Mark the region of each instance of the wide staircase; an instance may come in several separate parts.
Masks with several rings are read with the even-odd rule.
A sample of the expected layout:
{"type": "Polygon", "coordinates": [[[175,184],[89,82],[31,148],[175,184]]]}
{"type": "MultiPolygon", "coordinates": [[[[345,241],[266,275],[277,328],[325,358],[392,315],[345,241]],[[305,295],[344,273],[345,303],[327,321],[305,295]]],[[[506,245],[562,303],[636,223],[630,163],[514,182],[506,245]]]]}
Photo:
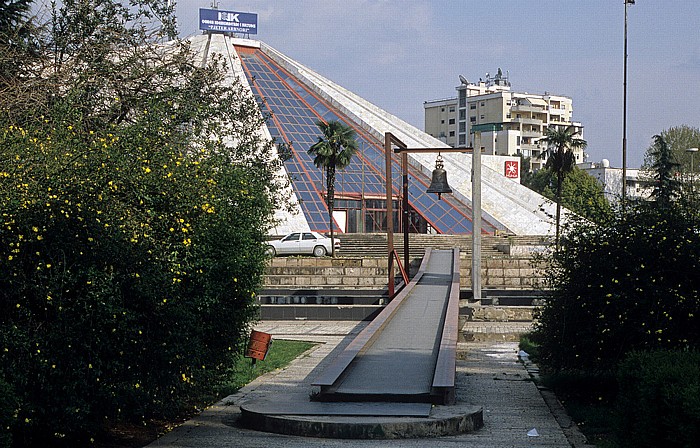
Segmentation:
{"type": "MultiPolygon", "coordinates": [[[[340,234],[341,249],[334,257],[274,257],[267,268],[262,295],[258,297],[264,319],[354,320],[370,319],[378,313],[386,302],[387,268],[387,234],[340,234]]],[[[531,327],[536,310],[542,304],[539,295],[547,265],[529,253],[509,254],[512,247],[530,247],[540,249],[552,244],[547,238],[538,236],[482,236],[482,300],[469,300],[471,285],[471,264],[472,236],[409,234],[412,273],[416,272],[427,247],[438,249],[460,248],[460,281],[464,297],[460,304],[460,324],[462,338],[474,341],[497,340],[509,341],[516,340],[531,327]]],[[[395,235],[394,246],[403,261],[403,234],[395,235]]]]}

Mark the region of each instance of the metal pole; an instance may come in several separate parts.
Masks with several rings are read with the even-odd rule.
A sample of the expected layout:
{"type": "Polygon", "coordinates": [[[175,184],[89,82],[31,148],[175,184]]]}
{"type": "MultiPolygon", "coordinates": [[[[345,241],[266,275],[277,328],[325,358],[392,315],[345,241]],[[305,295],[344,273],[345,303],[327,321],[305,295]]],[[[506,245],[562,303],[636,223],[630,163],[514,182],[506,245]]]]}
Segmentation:
{"type": "Polygon", "coordinates": [[[402,200],[403,230],[404,240],[403,244],[404,252],[404,267],[410,278],[410,268],[409,261],[410,263],[409,246],[409,204],[408,181],[408,175],[407,171],[408,167],[407,157],[407,153],[403,152],[401,155],[402,179],[403,184],[402,187],[403,196],[402,200]]]}
{"type": "Polygon", "coordinates": [[[393,298],[395,291],[395,287],[393,267],[393,252],[394,248],[393,239],[393,214],[392,191],[392,187],[391,142],[391,133],[385,133],[385,144],[386,170],[385,179],[386,177],[386,192],[387,234],[388,256],[388,291],[389,299],[393,298]]]}
{"type": "Polygon", "coordinates": [[[472,153],[472,222],[473,226],[472,241],[472,287],[474,300],[481,300],[481,132],[475,132],[475,144],[472,153]]]}
{"type": "Polygon", "coordinates": [[[622,152],[622,195],[621,197],[623,210],[624,209],[626,200],[627,180],[626,181],[627,153],[626,149],[627,145],[627,60],[628,56],[627,41],[628,19],[628,5],[634,2],[634,0],[624,0],[625,4],[624,19],[624,65],[623,84],[623,129],[622,152]]]}
{"type": "Polygon", "coordinates": [[[362,166],[361,164],[362,171],[361,204],[361,221],[359,227],[361,233],[366,233],[365,222],[366,224],[366,216],[365,193],[365,169],[366,161],[364,157],[364,151],[365,147],[363,143],[362,148],[362,166]]]}

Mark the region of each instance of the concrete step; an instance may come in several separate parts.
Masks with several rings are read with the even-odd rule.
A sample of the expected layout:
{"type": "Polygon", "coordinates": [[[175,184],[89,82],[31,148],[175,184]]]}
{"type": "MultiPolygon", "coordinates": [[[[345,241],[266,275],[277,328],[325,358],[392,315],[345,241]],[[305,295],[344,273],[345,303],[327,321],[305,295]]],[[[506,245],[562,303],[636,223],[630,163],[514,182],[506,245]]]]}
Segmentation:
{"type": "Polygon", "coordinates": [[[533,329],[533,322],[483,322],[467,321],[462,327],[461,332],[462,342],[518,342],[521,336],[529,332],[533,329]]]}

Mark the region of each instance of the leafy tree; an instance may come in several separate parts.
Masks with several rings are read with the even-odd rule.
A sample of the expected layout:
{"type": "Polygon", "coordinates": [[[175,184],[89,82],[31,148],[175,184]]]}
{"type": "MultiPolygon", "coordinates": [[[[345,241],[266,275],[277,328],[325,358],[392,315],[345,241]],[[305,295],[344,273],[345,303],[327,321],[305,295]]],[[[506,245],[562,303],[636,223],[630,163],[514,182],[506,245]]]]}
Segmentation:
{"type": "MultiPolygon", "coordinates": [[[[604,195],[603,188],[596,179],[582,170],[575,167],[563,180],[561,201],[564,206],[581,216],[594,221],[602,219],[611,214],[611,207],[604,195]]],[[[531,175],[525,185],[546,197],[551,199],[555,198],[556,181],[554,173],[547,169],[541,169],[531,175]]]]}
{"type": "Polygon", "coordinates": [[[29,31],[27,26],[30,22],[27,17],[31,9],[32,0],[0,0],[0,42],[7,44],[11,42],[18,43],[16,42],[26,36],[29,31]]]}
{"type": "Polygon", "coordinates": [[[328,122],[318,121],[317,125],[321,131],[322,136],[318,137],[318,141],[309,148],[308,153],[314,156],[314,164],[320,168],[325,168],[326,172],[327,194],[327,200],[329,216],[329,222],[332,250],[332,255],[334,255],[334,229],[333,218],[335,187],[335,175],[337,169],[343,169],[349,165],[357,150],[356,134],[352,128],[338,121],[330,121],[328,122]]]}
{"type": "Polygon", "coordinates": [[[650,196],[657,201],[661,207],[666,208],[671,204],[673,200],[679,196],[681,187],[681,183],[676,177],[680,165],[675,160],[672,152],[665,139],[660,135],[654,135],[654,144],[650,153],[654,161],[652,166],[654,181],[654,188],[650,196]]]}
{"type": "Polygon", "coordinates": [[[18,77],[23,75],[22,67],[27,67],[28,61],[36,56],[35,42],[33,37],[36,32],[30,16],[32,0],[0,0],[0,94],[16,81],[18,77]]]}
{"type": "MultiPolygon", "coordinates": [[[[686,150],[693,147],[700,148],[700,129],[685,125],[673,127],[663,131],[659,134],[670,149],[674,159],[680,164],[680,170],[685,173],[689,173],[690,169],[691,155],[686,150]]],[[[648,170],[650,170],[656,162],[656,158],[653,153],[657,150],[654,143],[645,151],[644,161],[642,167],[648,170]]],[[[700,168],[696,165],[700,164],[700,160],[697,153],[695,159],[696,166],[693,167],[695,172],[700,171],[700,168]]]]}
{"type": "Polygon", "coordinates": [[[259,136],[263,119],[250,92],[230,75],[222,58],[212,56],[204,67],[183,41],[162,43],[164,27],[160,14],[170,13],[154,0],[131,1],[129,7],[112,0],[64,0],[51,11],[52,21],[38,48],[50,48],[33,61],[40,69],[29,71],[0,96],[0,351],[0,383],[15,394],[18,404],[11,427],[17,446],[85,446],[111,422],[173,417],[189,407],[190,397],[210,391],[233,364],[247,338],[250,322],[258,316],[254,295],[261,284],[266,261],[262,245],[279,200],[278,161],[270,157],[274,146],[259,136]]]}
{"type": "Polygon", "coordinates": [[[576,137],[578,131],[575,126],[571,125],[565,128],[559,127],[553,127],[547,128],[545,135],[541,140],[547,144],[549,149],[544,153],[548,156],[545,167],[555,173],[556,179],[555,200],[557,205],[556,210],[556,246],[559,247],[562,188],[564,179],[575,167],[575,156],[573,152],[574,149],[582,149],[586,147],[587,142],[580,138],[576,137]]]}

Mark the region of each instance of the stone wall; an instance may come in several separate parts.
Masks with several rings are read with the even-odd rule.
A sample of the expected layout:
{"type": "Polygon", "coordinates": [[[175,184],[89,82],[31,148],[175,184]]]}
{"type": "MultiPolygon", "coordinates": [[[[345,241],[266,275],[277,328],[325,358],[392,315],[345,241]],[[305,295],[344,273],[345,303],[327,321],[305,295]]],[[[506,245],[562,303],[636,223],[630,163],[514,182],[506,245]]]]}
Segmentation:
{"type": "Polygon", "coordinates": [[[284,288],[295,289],[299,288],[324,289],[382,289],[387,287],[388,269],[384,260],[377,258],[340,258],[276,257],[271,260],[266,272],[264,283],[264,288],[284,288]]]}
{"type": "MultiPolygon", "coordinates": [[[[482,288],[505,289],[534,289],[543,285],[543,270],[534,263],[533,259],[526,257],[521,258],[511,257],[503,257],[501,258],[486,258],[481,260],[482,280],[482,288]]],[[[462,288],[471,288],[471,258],[462,257],[460,269],[460,284],[462,288]]]]}
{"type": "MultiPolygon", "coordinates": [[[[264,288],[315,289],[383,289],[387,287],[387,263],[385,258],[348,258],[276,257],[271,260],[266,272],[264,288]]],[[[482,263],[482,287],[496,289],[533,289],[542,283],[542,270],[534,266],[531,258],[515,258],[505,256],[501,258],[483,258],[482,263]]],[[[461,287],[468,290],[471,286],[471,258],[467,255],[463,255],[460,260],[461,287]]],[[[415,273],[420,260],[416,261],[412,269],[415,273]]],[[[394,275],[399,275],[397,270],[394,275]]]]}

